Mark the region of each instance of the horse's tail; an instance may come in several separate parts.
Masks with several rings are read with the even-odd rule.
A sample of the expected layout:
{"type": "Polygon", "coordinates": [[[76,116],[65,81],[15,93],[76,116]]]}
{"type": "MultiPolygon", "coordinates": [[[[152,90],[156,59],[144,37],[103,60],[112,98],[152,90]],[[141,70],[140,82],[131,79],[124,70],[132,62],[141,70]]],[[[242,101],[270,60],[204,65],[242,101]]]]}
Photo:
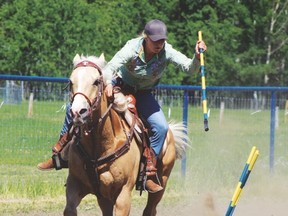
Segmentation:
{"type": "Polygon", "coordinates": [[[191,147],[189,143],[190,143],[190,140],[188,136],[187,129],[183,122],[169,122],[169,127],[171,130],[174,137],[175,142],[176,154],[176,158],[178,159],[182,159],[185,155],[185,154],[187,147],[191,147]]]}

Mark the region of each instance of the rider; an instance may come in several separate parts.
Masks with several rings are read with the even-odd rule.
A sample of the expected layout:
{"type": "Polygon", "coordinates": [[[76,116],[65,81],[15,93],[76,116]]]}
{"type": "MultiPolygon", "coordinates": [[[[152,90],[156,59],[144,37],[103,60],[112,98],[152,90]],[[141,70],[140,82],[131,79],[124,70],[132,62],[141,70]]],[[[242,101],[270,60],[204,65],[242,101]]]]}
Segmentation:
{"type": "MultiPolygon", "coordinates": [[[[149,139],[150,143],[151,151],[147,158],[146,175],[147,173],[146,189],[151,192],[154,193],[163,189],[158,183],[155,178],[157,172],[156,163],[162,149],[168,129],[168,124],[160,106],[150,91],[159,83],[167,64],[172,63],[187,72],[195,72],[199,71],[200,63],[200,56],[199,49],[207,50],[204,41],[197,41],[195,48],[195,54],[192,59],[187,57],[183,54],[172,47],[167,41],[167,30],[166,25],[161,21],[156,19],[148,22],[145,26],[142,36],[129,40],[115,55],[103,70],[106,85],[105,92],[108,97],[113,97],[113,85],[120,85],[124,88],[128,89],[133,92],[136,99],[136,105],[138,112],[149,124],[151,132],[149,139]]],[[[54,155],[62,150],[64,145],[68,142],[67,136],[64,132],[60,139],[53,149],[54,155]]],[[[42,170],[50,169],[55,167],[51,158],[48,161],[38,164],[38,168],[42,170]]],[[[65,120],[67,133],[67,126],[71,119],[70,113],[68,110],[65,120]]]]}

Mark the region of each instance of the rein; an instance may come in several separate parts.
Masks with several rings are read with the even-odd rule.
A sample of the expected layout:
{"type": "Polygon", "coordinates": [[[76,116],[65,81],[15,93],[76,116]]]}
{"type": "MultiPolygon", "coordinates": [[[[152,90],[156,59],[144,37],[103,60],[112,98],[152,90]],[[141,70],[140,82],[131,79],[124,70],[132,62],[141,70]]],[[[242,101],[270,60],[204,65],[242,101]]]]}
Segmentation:
{"type": "Polygon", "coordinates": [[[85,167],[87,170],[87,167],[91,167],[96,168],[99,166],[109,162],[112,162],[126,153],[130,148],[130,143],[132,139],[134,132],[133,127],[131,127],[129,134],[128,136],[127,134],[127,139],[124,143],[124,144],[119,147],[113,152],[97,159],[92,159],[85,149],[84,148],[80,141],[81,138],[79,136],[76,145],[79,151],[81,156],[84,160],[86,162],[85,167]]]}

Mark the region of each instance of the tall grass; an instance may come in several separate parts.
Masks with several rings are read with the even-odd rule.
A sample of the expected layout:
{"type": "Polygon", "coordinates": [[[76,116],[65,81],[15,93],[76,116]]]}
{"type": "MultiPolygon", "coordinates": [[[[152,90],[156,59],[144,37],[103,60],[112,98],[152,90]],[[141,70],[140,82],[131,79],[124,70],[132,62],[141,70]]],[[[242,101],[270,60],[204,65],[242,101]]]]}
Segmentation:
{"type": "MultiPolygon", "coordinates": [[[[276,189],[271,185],[285,182],[287,178],[288,157],[287,140],[287,124],[280,118],[279,126],[276,130],[275,143],[275,160],[274,173],[270,172],[269,162],[270,158],[269,154],[270,130],[270,111],[264,111],[254,114],[249,110],[225,110],[223,123],[219,124],[219,109],[212,109],[209,120],[209,131],[205,132],[203,128],[203,115],[201,107],[189,107],[188,132],[192,142],[191,148],[187,149],[185,178],[181,173],[181,161],[177,161],[170,178],[163,202],[168,205],[199,193],[212,192],[217,196],[230,199],[234,190],[251,149],[255,144],[260,151],[260,155],[248,183],[251,187],[250,195],[261,194],[264,187],[272,192],[276,189]]],[[[28,105],[26,101],[19,105],[4,104],[0,110],[0,215],[12,215],[21,212],[40,211],[44,212],[61,211],[65,203],[65,182],[67,175],[67,170],[43,172],[36,169],[36,164],[51,157],[51,146],[57,141],[64,118],[65,110],[59,111],[64,102],[39,102],[35,101],[33,105],[33,117],[27,117],[28,105]]],[[[162,107],[168,119],[182,121],[182,107],[162,107]]],[[[94,197],[89,196],[82,202],[80,209],[97,208],[94,197]]],[[[133,201],[135,205],[141,205],[145,202],[147,194],[142,195],[142,198],[136,190],[133,194],[133,201]]],[[[281,190],[277,190],[278,195],[281,194],[281,190]]]]}

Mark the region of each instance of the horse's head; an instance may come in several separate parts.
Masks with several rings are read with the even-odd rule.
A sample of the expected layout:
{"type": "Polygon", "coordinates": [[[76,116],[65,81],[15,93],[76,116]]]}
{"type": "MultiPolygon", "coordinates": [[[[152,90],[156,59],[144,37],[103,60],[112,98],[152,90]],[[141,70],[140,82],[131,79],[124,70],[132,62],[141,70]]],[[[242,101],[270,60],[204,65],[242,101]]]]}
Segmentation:
{"type": "Polygon", "coordinates": [[[81,56],[77,54],[74,58],[73,63],[74,69],[70,77],[71,90],[72,96],[72,100],[71,111],[73,118],[73,123],[78,126],[85,124],[92,113],[92,110],[97,108],[100,104],[100,100],[103,93],[103,83],[102,68],[106,65],[104,54],[99,57],[92,56],[86,57],[82,55],[81,56]]]}

